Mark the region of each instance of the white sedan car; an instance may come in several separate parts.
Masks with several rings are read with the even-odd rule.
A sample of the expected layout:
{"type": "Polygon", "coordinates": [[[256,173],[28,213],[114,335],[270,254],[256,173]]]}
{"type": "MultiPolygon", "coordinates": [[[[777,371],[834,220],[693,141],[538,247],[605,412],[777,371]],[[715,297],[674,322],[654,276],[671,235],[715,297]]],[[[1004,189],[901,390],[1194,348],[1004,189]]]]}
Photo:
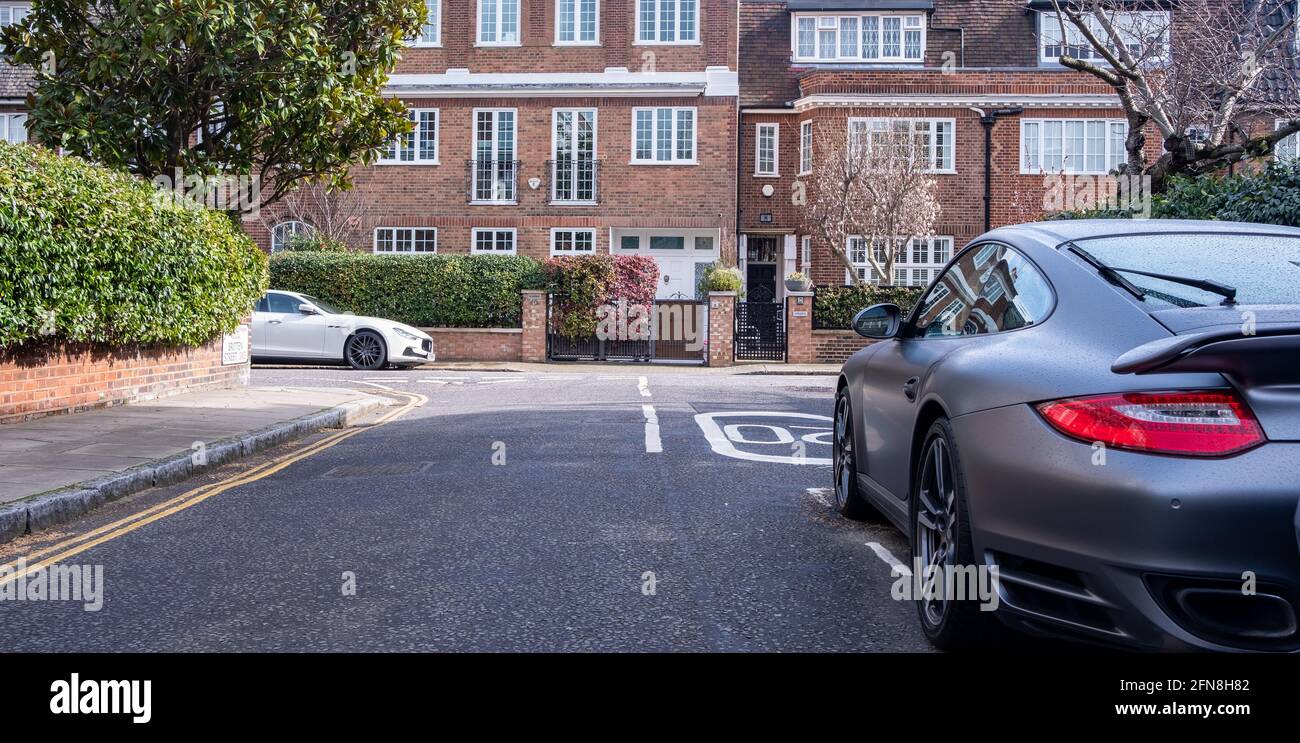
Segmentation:
{"type": "Polygon", "coordinates": [[[434,361],[431,336],[413,327],[389,320],[344,313],[313,297],[295,292],[273,290],[267,292],[255,306],[252,329],[252,357],[259,361],[343,361],[360,370],[377,370],[390,365],[409,366],[434,361]]]}

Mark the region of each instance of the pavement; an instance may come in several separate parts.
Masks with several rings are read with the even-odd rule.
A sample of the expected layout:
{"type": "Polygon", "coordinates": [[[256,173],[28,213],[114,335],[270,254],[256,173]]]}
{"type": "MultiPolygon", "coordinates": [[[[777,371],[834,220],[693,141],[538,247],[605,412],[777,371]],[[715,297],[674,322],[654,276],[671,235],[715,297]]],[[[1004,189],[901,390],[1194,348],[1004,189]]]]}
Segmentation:
{"type": "MultiPolygon", "coordinates": [[[[549,374],[569,375],[579,374],[600,376],[613,373],[663,375],[723,376],[754,375],[806,376],[813,375],[839,375],[842,364],[796,364],[753,362],[740,362],[730,367],[713,367],[694,364],[619,362],[592,363],[572,362],[527,363],[521,362],[437,362],[414,367],[423,371],[440,371],[549,374]]],[[[306,368],[338,370],[340,366],[318,366],[306,367],[296,365],[258,364],[253,368],[270,369],[302,370],[306,368]]]]}
{"type": "Polygon", "coordinates": [[[929,651],[911,602],[892,598],[892,560],[909,561],[906,539],[887,522],[849,522],[832,509],[829,432],[835,379],[827,376],[718,376],[688,372],[654,374],[605,366],[597,372],[508,373],[414,370],[361,373],[343,369],[255,369],[254,384],[289,388],[335,386],[341,390],[418,393],[426,404],[339,441],[319,434],[175,484],[138,493],[42,534],[0,546],[0,567],[60,550],[61,564],[103,569],[102,602],[96,609],[77,601],[0,601],[1,651],[929,651]],[[173,513],[156,509],[220,481],[227,489],[173,513]],[[255,478],[242,474],[304,447],[321,447],[255,478]]]}
{"type": "Polygon", "coordinates": [[[192,392],[138,404],[130,404],[0,426],[0,507],[53,491],[79,487],[180,457],[185,461],[199,461],[223,442],[255,433],[265,433],[328,410],[355,417],[386,401],[363,392],[334,387],[271,386],[192,392]]]}

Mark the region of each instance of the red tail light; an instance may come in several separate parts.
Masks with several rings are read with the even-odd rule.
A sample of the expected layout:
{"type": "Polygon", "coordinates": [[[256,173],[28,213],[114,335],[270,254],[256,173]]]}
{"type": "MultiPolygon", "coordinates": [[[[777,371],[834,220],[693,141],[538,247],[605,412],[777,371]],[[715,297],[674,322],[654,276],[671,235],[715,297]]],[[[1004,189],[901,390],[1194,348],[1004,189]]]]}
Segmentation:
{"type": "Polygon", "coordinates": [[[1221,456],[1240,452],[1265,442],[1262,429],[1246,404],[1232,391],[1129,393],[1052,401],[1038,404],[1037,409],[1059,432],[1085,442],[1100,442],[1111,447],[1156,453],[1199,456],[1221,456]]]}

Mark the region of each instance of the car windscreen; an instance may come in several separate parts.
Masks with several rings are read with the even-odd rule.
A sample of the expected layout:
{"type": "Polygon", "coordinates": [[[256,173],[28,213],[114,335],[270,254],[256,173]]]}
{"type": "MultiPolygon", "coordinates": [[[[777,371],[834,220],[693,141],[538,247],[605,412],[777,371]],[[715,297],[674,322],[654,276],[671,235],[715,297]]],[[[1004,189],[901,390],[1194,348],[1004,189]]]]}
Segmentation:
{"type": "MultiPolygon", "coordinates": [[[[1214,281],[1237,289],[1237,302],[1241,304],[1300,304],[1300,237],[1214,233],[1164,233],[1080,239],[1072,242],[1109,267],[1214,281]]],[[[1122,276],[1143,292],[1151,310],[1173,307],[1195,307],[1217,305],[1225,299],[1219,294],[1178,283],[1122,271],[1122,276]]]]}
{"type": "Polygon", "coordinates": [[[322,311],[328,314],[344,314],[343,312],[324,302],[314,297],[307,295],[303,295],[304,299],[310,302],[322,311]]]}

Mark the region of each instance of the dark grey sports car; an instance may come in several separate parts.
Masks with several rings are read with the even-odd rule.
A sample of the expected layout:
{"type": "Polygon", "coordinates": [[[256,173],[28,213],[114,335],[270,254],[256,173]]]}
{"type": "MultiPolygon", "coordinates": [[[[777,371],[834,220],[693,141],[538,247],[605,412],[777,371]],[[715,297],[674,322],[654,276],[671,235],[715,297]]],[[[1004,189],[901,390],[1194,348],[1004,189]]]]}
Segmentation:
{"type": "Polygon", "coordinates": [[[882,513],[909,536],[916,574],[981,568],[997,576],[996,612],[943,591],[925,591],[917,602],[920,623],[933,644],[945,648],[978,646],[996,630],[993,619],[1030,632],[1073,636],[1145,649],[1295,651],[1300,642],[1300,230],[1234,223],[1110,220],[1045,222],[997,229],[961,250],[905,317],[893,304],[866,308],[854,321],[856,331],[878,341],[854,355],[843,367],[835,407],[834,463],[836,504],[850,518],[882,513]]]}

